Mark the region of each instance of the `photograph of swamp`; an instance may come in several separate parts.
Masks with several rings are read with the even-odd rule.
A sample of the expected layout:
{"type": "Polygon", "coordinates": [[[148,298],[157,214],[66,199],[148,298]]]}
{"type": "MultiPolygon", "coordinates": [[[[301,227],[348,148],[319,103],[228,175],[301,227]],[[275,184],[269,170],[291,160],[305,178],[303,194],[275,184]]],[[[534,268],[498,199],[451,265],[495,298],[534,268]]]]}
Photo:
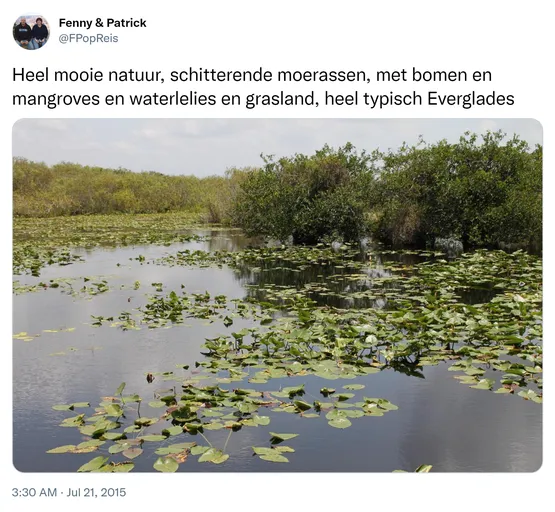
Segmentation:
{"type": "Polygon", "coordinates": [[[532,472],[541,467],[542,454],[542,127],[529,119],[26,119],[16,122],[13,133],[13,464],[23,472],[292,472],[532,472]]]}

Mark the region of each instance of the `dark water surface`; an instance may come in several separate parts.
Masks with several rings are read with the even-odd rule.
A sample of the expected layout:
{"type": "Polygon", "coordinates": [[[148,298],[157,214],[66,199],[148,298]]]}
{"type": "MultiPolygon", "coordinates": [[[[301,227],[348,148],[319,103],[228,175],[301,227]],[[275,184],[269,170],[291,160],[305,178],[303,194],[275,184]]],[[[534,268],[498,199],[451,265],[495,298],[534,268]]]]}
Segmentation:
{"type": "MultiPolygon", "coordinates": [[[[88,298],[74,297],[54,289],[14,296],[13,333],[39,334],[46,329],[76,328],[69,332],[43,333],[32,341],[14,340],[14,466],[21,471],[73,471],[99,454],[46,454],[48,449],[85,440],[77,429],[58,427],[64,418],[82,412],[91,413],[93,409],[82,409],[70,414],[52,409],[52,405],[85,401],[96,407],[102,396],[111,396],[122,381],[126,381],[126,392],[142,395],[141,416],[159,416],[163,410],[148,407],[155,389],[174,386],[159,379],[148,385],[145,378],[146,372],[182,371],[185,378],[191,370],[179,370],[175,364],[193,364],[201,359],[200,348],[205,340],[252,325],[248,320],[236,320],[229,330],[220,322],[192,319],[177,327],[126,331],[106,325],[91,328],[91,315],[114,316],[147,303],[145,294],[156,292],[151,283],[164,283],[164,294],[184,286],[187,293],[206,292],[238,299],[257,292],[248,285],[257,284],[298,285],[316,281],[310,270],[303,273],[271,271],[254,274],[245,269],[168,267],[135,261],[139,253],[148,260],[179,249],[228,250],[245,248],[249,242],[242,237],[221,231],[198,233],[211,236],[210,241],[175,245],[100,249],[83,253],[86,261],[65,267],[46,267],[39,278],[16,276],[21,283],[34,283],[60,277],[104,276],[113,290],[88,298]],[[140,290],[129,289],[133,282],[140,281],[140,290]]],[[[400,408],[381,417],[365,417],[354,420],[350,429],[332,429],[323,418],[305,419],[296,415],[260,410],[271,417],[270,427],[246,428],[232,434],[226,450],[230,458],[224,465],[198,463],[191,455],[178,471],[370,471],[413,470],[421,464],[433,464],[433,471],[534,471],[540,467],[542,458],[542,406],[518,397],[471,389],[454,379],[446,364],[423,367],[424,379],[389,370],[351,380],[325,381],[314,376],[277,379],[256,387],[261,390],[305,383],[305,401],[322,400],[319,390],[323,385],[337,388],[354,382],[365,384],[364,395],[385,398],[400,408]],[[251,446],[268,446],[268,431],[299,433],[298,437],[286,443],[297,451],[288,455],[290,464],[273,464],[252,456],[251,446]]],[[[134,460],[136,471],[151,471],[160,443],[145,443],[145,453],[134,460]]],[[[490,290],[477,290],[462,297],[469,303],[490,300],[490,290]]],[[[228,430],[204,432],[216,447],[223,446],[228,430]]],[[[194,440],[205,445],[203,438],[179,435],[165,444],[194,440]]],[[[329,305],[346,305],[335,297],[327,298],[329,305]]],[[[377,264],[373,272],[386,272],[377,264]]]]}

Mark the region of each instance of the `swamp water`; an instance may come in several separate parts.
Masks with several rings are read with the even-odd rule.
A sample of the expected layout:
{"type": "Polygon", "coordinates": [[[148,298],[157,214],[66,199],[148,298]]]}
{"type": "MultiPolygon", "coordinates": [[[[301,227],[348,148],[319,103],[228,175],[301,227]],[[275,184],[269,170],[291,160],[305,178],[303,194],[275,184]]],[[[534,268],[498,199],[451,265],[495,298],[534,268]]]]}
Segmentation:
{"type": "Polygon", "coordinates": [[[351,247],[248,250],[249,241],[234,231],[195,231],[203,240],[168,246],[155,245],[74,251],[85,260],[65,266],[45,266],[38,277],[14,275],[13,333],[14,466],[21,471],[252,471],[413,471],[422,464],[431,464],[434,471],[534,471],[540,467],[542,454],[541,355],[541,259],[481,251],[450,262],[431,252],[360,251],[351,247]]]}

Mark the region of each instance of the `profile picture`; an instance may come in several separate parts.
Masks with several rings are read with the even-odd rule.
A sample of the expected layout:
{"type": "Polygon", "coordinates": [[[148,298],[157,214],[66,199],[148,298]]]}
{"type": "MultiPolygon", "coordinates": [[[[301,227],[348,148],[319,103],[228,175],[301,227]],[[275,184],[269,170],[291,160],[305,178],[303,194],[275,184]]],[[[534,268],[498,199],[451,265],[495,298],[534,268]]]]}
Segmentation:
{"type": "Polygon", "coordinates": [[[33,14],[31,15],[24,15],[19,17],[14,24],[13,29],[13,36],[15,41],[21,48],[29,50],[35,50],[41,48],[47,43],[50,33],[49,24],[43,16],[33,14]]]}

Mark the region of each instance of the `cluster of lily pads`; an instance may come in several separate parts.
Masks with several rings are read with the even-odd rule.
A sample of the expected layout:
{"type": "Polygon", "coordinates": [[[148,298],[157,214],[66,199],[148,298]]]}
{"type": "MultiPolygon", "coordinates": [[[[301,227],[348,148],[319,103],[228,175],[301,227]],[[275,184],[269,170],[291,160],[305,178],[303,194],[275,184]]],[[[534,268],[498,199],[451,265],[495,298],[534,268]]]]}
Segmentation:
{"type": "MultiPolygon", "coordinates": [[[[182,324],[188,317],[221,320],[226,328],[232,325],[235,317],[256,319],[260,325],[205,341],[205,359],[197,364],[213,372],[233,368],[265,366],[253,379],[262,383],[275,362],[308,365],[305,370],[330,379],[343,373],[355,376],[389,368],[422,377],[422,367],[456,361],[452,369],[466,372],[462,382],[478,389],[491,389],[495,382],[490,377],[491,372],[505,368],[512,378],[502,377],[497,393],[513,393],[517,387],[535,386],[535,401],[541,401],[542,363],[541,260],[522,252],[510,254],[499,251],[477,251],[451,262],[439,259],[410,266],[393,267],[389,276],[363,274],[373,298],[381,300],[381,307],[356,308],[352,307],[336,308],[313,300],[316,285],[279,288],[264,286],[258,289],[259,295],[245,301],[229,299],[222,295],[175,293],[151,296],[147,304],[138,308],[134,320],[128,311],[119,316],[124,328],[157,327],[182,324]],[[461,298],[461,290],[483,285],[495,291],[491,301],[480,304],[467,304],[461,298]],[[335,369],[319,370],[331,360],[335,369]],[[395,286],[388,286],[393,279],[395,286]]],[[[318,259],[311,256],[314,248],[307,248],[299,258],[317,264],[334,253],[318,259]]],[[[247,255],[235,255],[237,261],[267,252],[249,250],[247,255]]],[[[278,254],[282,259],[294,252],[290,249],[278,254]]],[[[319,290],[327,288],[321,283],[319,290]]]]}
{"type": "Polygon", "coordinates": [[[40,333],[35,334],[31,334],[25,331],[22,331],[13,335],[13,339],[24,341],[32,341],[38,337],[42,335],[42,333],[52,333],[52,334],[60,332],[71,332],[75,330],[75,327],[62,327],[58,329],[45,329],[40,333]]]}
{"type": "Polygon", "coordinates": [[[38,277],[42,268],[46,266],[55,264],[62,266],[69,265],[77,261],[82,261],[82,257],[69,251],[68,249],[48,248],[42,248],[30,243],[14,245],[13,252],[13,275],[28,274],[38,277]]]}
{"type": "Polygon", "coordinates": [[[248,264],[251,271],[261,270],[261,268],[253,265],[262,265],[266,262],[272,262],[272,270],[288,270],[300,272],[313,265],[327,265],[334,264],[338,268],[357,268],[363,265],[360,248],[351,244],[344,244],[336,248],[329,245],[320,244],[316,246],[304,246],[252,247],[239,251],[209,251],[184,249],[155,260],[156,263],[169,266],[188,266],[193,265],[202,267],[227,265],[233,268],[248,264]],[[279,267],[274,266],[275,261],[283,262],[283,266],[279,267]],[[295,267],[287,266],[294,263],[295,267]]]}
{"type": "Polygon", "coordinates": [[[111,215],[89,215],[36,218],[14,217],[13,222],[13,237],[15,243],[21,243],[32,242],[35,246],[48,247],[87,247],[156,244],[167,244],[193,240],[197,240],[201,237],[183,231],[198,226],[198,215],[180,212],[159,214],[111,215]]]}
{"type": "MultiPolygon", "coordinates": [[[[172,291],[167,295],[148,295],[148,300],[146,304],[136,309],[136,314],[132,316],[131,312],[124,312],[120,313],[117,320],[113,317],[93,316],[93,326],[100,326],[107,322],[114,327],[120,327],[125,330],[138,329],[142,326],[153,328],[168,326],[175,326],[183,323],[188,318],[208,319],[212,321],[220,318],[226,327],[232,325],[235,318],[239,317],[243,318],[258,319],[262,325],[270,323],[273,319],[270,314],[279,310],[268,303],[263,305],[254,301],[247,301],[240,299],[230,299],[224,295],[211,296],[209,292],[188,294],[184,291],[180,294],[172,291]]],[[[160,292],[162,283],[153,283],[160,292]]]]}
{"type": "MultiPolygon", "coordinates": [[[[89,299],[93,297],[108,292],[116,287],[110,284],[107,276],[85,276],[81,278],[68,277],[62,278],[54,278],[42,281],[32,284],[23,284],[18,280],[14,280],[12,286],[14,295],[20,295],[26,293],[30,293],[43,292],[49,290],[56,290],[76,298],[84,298],[89,299]]],[[[141,286],[140,281],[135,281],[132,285],[121,284],[116,288],[119,290],[138,290],[141,286]]]]}
{"type": "Polygon", "coordinates": [[[66,265],[83,260],[83,256],[74,253],[73,249],[79,248],[106,247],[155,244],[166,245],[207,239],[190,232],[197,220],[197,216],[184,213],[170,213],[166,214],[122,215],[101,215],[43,218],[29,218],[15,217],[13,221],[13,275],[29,274],[37,277],[45,266],[57,264],[66,265]]]}
{"type": "MultiPolygon", "coordinates": [[[[243,281],[249,295],[242,300],[206,293],[189,293],[184,289],[167,291],[164,283],[152,283],[155,293],[147,294],[146,303],[116,316],[94,316],[92,325],[110,324],[124,329],[178,327],[191,317],[221,323],[228,332],[206,340],[195,366],[202,374],[185,378],[181,372],[169,371],[149,374],[150,378],[177,382],[181,389],[158,394],[147,406],[162,409],[161,415],[142,417],[140,411],[141,398],[137,395],[105,397],[91,415],[79,414],[63,421],[62,426],[76,427],[88,439],[78,444],[55,448],[50,453],[79,453],[98,451],[103,453],[81,467],[79,471],[129,471],[148,444],[158,443],[153,468],[159,471],[175,471],[190,457],[198,457],[199,462],[223,463],[228,459],[227,444],[216,446],[208,439],[210,430],[229,430],[229,436],[245,427],[268,427],[274,413],[291,413],[307,419],[324,419],[332,428],[348,428],[356,418],[382,415],[397,408],[385,398],[355,397],[355,393],[365,387],[357,382],[345,385],[341,390],[322,386],[321,397],[303,401],[304,385],[286,387],[275,391],[225,387],[246,381],[253,387],[280,378],[349,380],[384,371],[395,371],[422,378],[425,366],[446,364],[458,380],[468,388],[518,396],[542,404],[542,259],[523,252],[477,251],[450,261],[431,251],[409,251],[394,259],[385,251],[364,252],[352,245],[311,247],[258,247],[235,252],[190,250],[178,251],[155,260],[155,264],[207,267],[231,267],[243,281]],[[251,319],[251,326],[239,330],[232,328],[236,318],[251,319]],[[482,290],[485,301],[469,301],[467,293],[482,290]],[[298,276],[280,283],[278,276],[286,274],[298,276]]],[[[269,445],[253,447],[253,455],[270,462],[286,462],[295,449],[278,444],[297,435],[269,432],[269,445]]],[[[85,404],[65,404],[55,408],[73,410],[85,404]]],[[[416,471],[427,472],[432,466],[422,465],[416,471]]],[[[138,258],[139,263],[150,263],[143,257],[138,258]]]]}
{"type": "MultiPolygon", "coordinates": [[[[227,445],[232,434],[248,427],[267,427],[272,419],[261,411],[291,413],[307,419],[324,417],[332,428],[343,429],[349,427],[353,419],[368,416],[378,417],[398,408],[385,399],[364,397],[354,401],[355,394],[328,388],[319,390],[326,401],[315,400],[311,403],[299,399],[305,394],[304,385],[283,388],[278,391],[261,391],[239,388],[227,389],[219,382],[201,387],[199,377],[192,377],[181,383],[181,391],[177,392],[175,387],[155,393],[156,400],[148,402],[149,409],[160,409],[163,413],[153,416],[142,416],[139,409],[143,400],[138,394],[124,395],[125,383],[120,384],[115,396],[104,397],[92,414],[81,413],[65,418],[59,426],[76,428],[87,439],[78,444],[55,447],[46,452],[52,454],[72,453],[77,454],[97,452],[103,453],[77,468],[79,472],[129,472],[135,467],[133,460],[142,455],[148,445],[152,445],[158,457],[153,464],[154,469],[161,472],[175,472],[190,456],[197,456],[200,463],[206,462],[221,464],[228,460],[227,445]],[[215,446],[208,438],[209,431],[228,430],[228,435],[222,447],[215,446]]],[[[268,431],[268,446],[252,446],[253,455],[265,461],[276,463],[290,462],[285,453],[294,453],[295,449],[282,443],[298,437],[296,433],[279,433],[268,431]]],[[[54,405],[57,411],[72,411],[90,408],[90,402],[54,405]]],[[[360,384],[345,385],[344,390],[357,391],[365,388],[360,384]]],[[[164,374],[164,380],[179,380],[172,374],[164,374]]]]}

